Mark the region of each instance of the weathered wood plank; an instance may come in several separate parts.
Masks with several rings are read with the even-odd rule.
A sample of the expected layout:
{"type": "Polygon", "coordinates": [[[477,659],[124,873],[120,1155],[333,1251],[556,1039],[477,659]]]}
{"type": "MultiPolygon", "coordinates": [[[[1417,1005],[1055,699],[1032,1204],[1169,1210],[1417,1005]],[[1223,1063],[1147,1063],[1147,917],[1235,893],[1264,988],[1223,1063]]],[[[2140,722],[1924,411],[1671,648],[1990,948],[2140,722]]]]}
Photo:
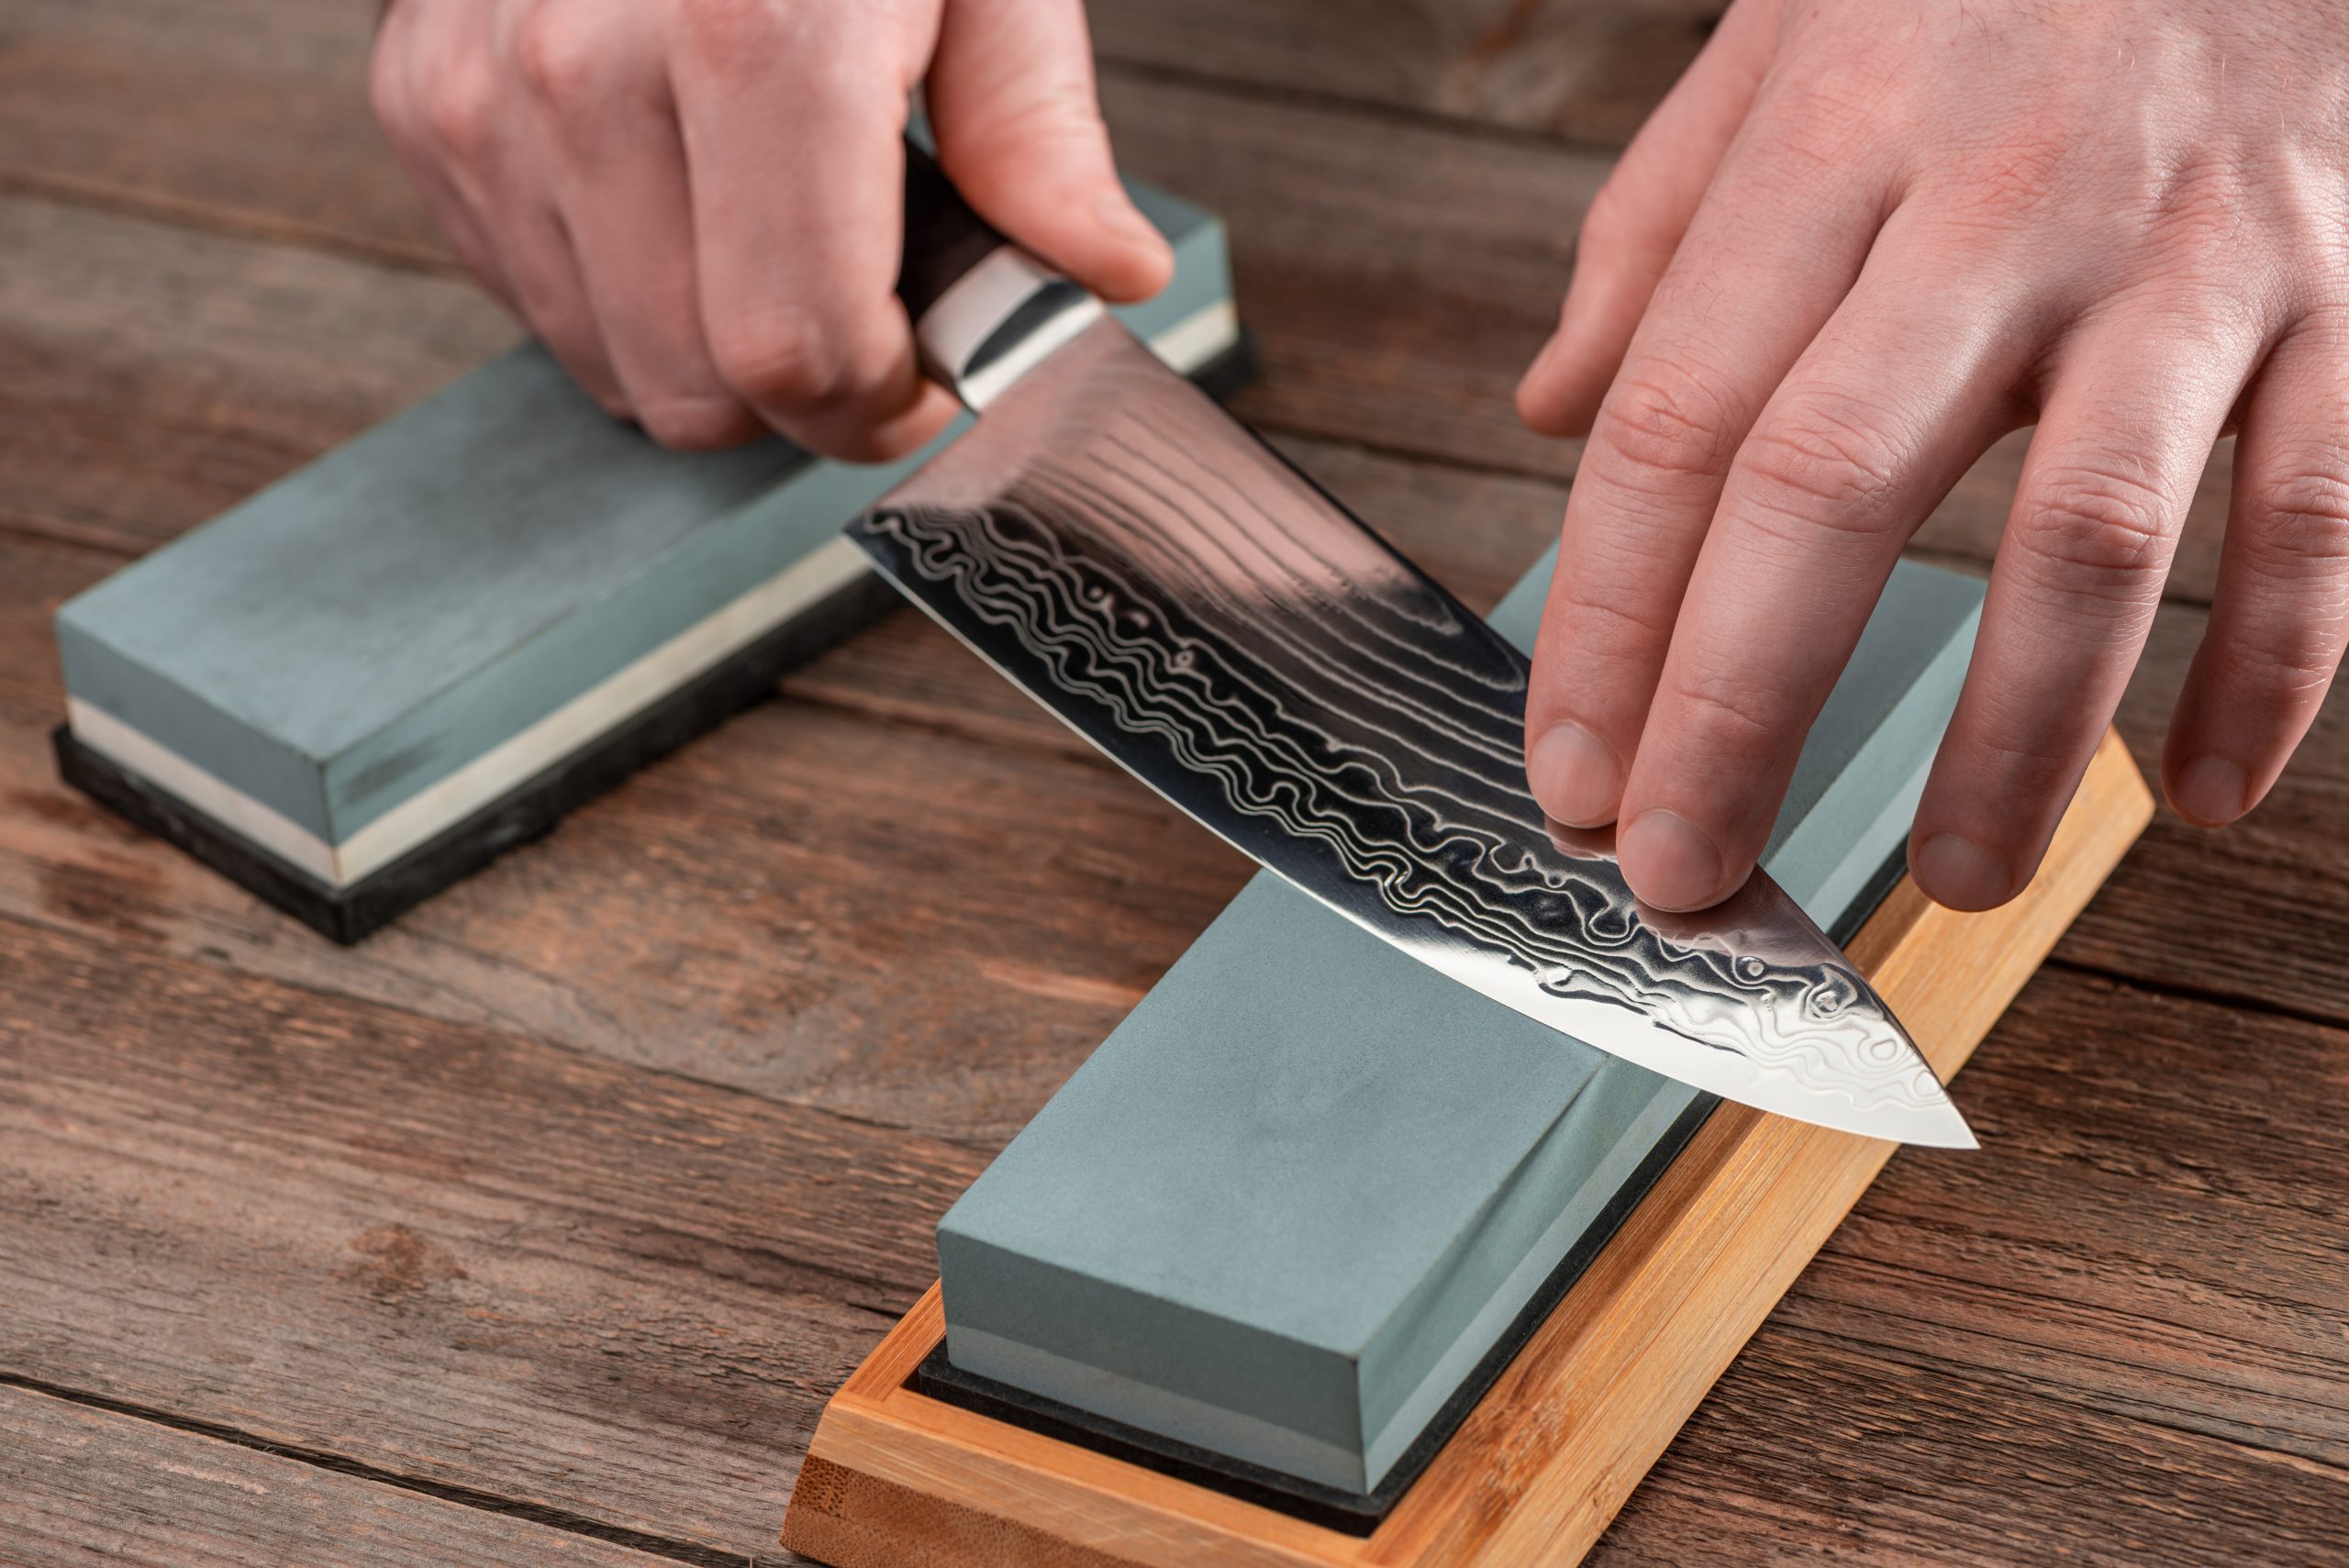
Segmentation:
{"type": "Polygon", "coordinates": [[[0,1388],[0,1534],[8,1562],[19,1568],[66,1568],[79,1564],[150,1565],[154,1568],[253,1568],[253,1564],[331,1562],[352,1568],[439,1568],[459,1562],[488,1568],[534,1568],[555,1562],[590,1568],[654,1568],[668,1559],[515,1517],[461,1505],[119,1414],[87,1407],[21,1389],[0,1388]]]}
{"type": "Polygon", "coordinates": [[[1249,84],[1271,94],[1304,94],[1587,141],[1613,144],[1626,142],[1700,48],[1724,8],[1722,0],[1354,0],[1337,6],[1305,0],[1093,0],[1088,8],[1097,51],[1108,64],[1163,70],[1249,84]]]}
{"type": "MultiPolygon", "coordinates": [[[[5,931],[10,1018],[0,1026],[0,1266],[17,1284],[0,1318],[0,1365],[444,1484],[479,1486],[634,1529],[745,1551],[771,1523],[818,1403],[885,1324],[869,1307],[902,1307],[928,1269],[926,1228],[976,1162],[954,1150],[535,1045],[15,925],[5,931]]],[[[2349,1277],[2349,1234],[2319,1195],[2343,1157],[2349,1035],[2284,1018],[2251,1018],[2050,971],[1985,1045],[1964,1090],[1996,1158],[1901,1157],[1764,1337],[1827,1334],[1906,1367],[1915,1403],[1974,1404],[1973,1384],[1996,1385],[2001,1424],[2038,1443],[2072,1427],[2165,1474],[2250,1454],[2210,1483],[2231,1495],[2349,1465],[2349,1353],[2333,1321],[2349,1277]]],[[[1689,1485],[1724,1499],[1667,1522],[1767,1545],[1776,1525],[1751,1516],[1754,1450],[1771,1447],[1775,1477],[1822,1463],[1818,1528],[1849,1529],[1898,1479],[1837,1443],[1888,1417],[1878,1376],[1817,1386],[1752,1358],[1730,1381],[1736,1414],[1689,1485]],[[1792,1435],[1757,1412],[1788,1399],[1816,1403],[1792,1435]]],[[[1990,1530],[2038,1529],[2047,1510],[2086,1506],[2059,1493],[1970,1489],[1983,1458],[1980,1427],[1942,1418],[1899,1425],[1900,1475],[1928,1472],[1946,1486],[1898,1503],[1922,1529],[1982,1512],[1990,1530]]]]}
{"type": "Polygon", "coordinates": [[[2005,1565],[2054,1562],[2163,1568],[2331,1568],[2349,1553],[2349,1473],[2087,1409],[2044,1387],[1884,1354],[1842,1335],[1781,1327],[1775,1319],[1716,1387],[1586,1562],[1593,1568],[1681,1568],[1687,1563],[1793,1564],[1841,1560],[1888,1565],[2005,1565]]]}
{"type": "Polygon", "coordinates": [[[0,196],[0,362],[10,369],[0,387],[0,519],[61,525],[70,536],[132,550],[164,541],[418,399],[512,343],[517,331],[499,310],[458,280],[356,263],[345,258],[34,199],[0,196]]]}
{"type": "Polygon", "coordinates": [[[930,1229],[980,1162],[962,1148],[485,1030],[479,1030],[6,919],[0,928],[0,1372],[355,1460],[404,1477],[486,1491],[618,1527],[748,1554],[767,1546],[819,1401],[934,1273],[930,1229]]]}
{"type": "MultiPolygon", "coordinates": [[[[1986,1148],[1981,1158],[1905,1152],[1783,1304],[1777,1322],[1808,1337],[1859,1340],[1918,1368],[1961,1365],[2007,1385],[2007,1399],[2043,1398],[2305,1461],[2349,1488],[2349,1338],[2342,1334],[2341,1305],[2349,1299],[2349,1219],[2329,1197],[2349,1152],[2349,1030],[2193,1001],[2079,973],[2049,971],[2026,989],[1955,1088],[1986,1148]]],[[[2333,1525],[2349,1540],[2349,1490],[2333,1525]]]]}
{"type": "Polygon", "coordinates": [[[444,264],[445,252],[369,117],[365,61],[378,7],[320,0],[227,0],[197,9],[162,0],[13,0],[0,21],[0,184],[75,195],[266,234],[305,239],[422,265],[444,264]]]}

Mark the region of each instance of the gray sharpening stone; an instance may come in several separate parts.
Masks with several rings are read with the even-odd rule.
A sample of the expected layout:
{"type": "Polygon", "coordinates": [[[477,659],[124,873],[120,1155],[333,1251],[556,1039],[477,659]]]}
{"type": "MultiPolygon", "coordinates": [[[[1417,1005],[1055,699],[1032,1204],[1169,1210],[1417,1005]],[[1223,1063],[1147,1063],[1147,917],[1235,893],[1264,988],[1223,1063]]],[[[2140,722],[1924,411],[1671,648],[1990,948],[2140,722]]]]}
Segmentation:
{"type": "MultiPolygon", "coordinates": [[[[1152,1452],[1230,1462],[1276,1492],[1343,1504],[1406,1485],[1466,1382],[1491,1375],[1522,1317],[1588,1260],[1713,1103],[1707,1096],[1558,1035],[1417,963],[1269,874],[1259,874],[947,1214],[938,1230],[951,1375],[1109,1429],[1152,1452]]],[[[1810,736],[1764,863],[1824,928],[1849,931],[1884,892],[1966,665],[1982,596],[1978,582],[1903,562],[1810,736]]],[[[1543,562],[1494,613],[1496,628],[1529,646],[1549,572],[1543,562]]]]}
{"type": "MultiPolygon", "coordinates": [[[[355,938],[765,690],[778,674],[893,601],[839,530],[938,448],[896,463],[862,467],[820,461],[778,439],[707,455],[673,454],[602,414],[536,346],[523,346],[75,597],[56,618],[70,707],[58,748],[67,777],[340,940],[355,938]]],[[[1175,248],[1176,276],[1162,296],[1119,312],[1164,359],[1203,380],[1226,384],[1245,370],[1220,221],[1187,203],[1135,184],[1134,197],[1175,248]]]]}

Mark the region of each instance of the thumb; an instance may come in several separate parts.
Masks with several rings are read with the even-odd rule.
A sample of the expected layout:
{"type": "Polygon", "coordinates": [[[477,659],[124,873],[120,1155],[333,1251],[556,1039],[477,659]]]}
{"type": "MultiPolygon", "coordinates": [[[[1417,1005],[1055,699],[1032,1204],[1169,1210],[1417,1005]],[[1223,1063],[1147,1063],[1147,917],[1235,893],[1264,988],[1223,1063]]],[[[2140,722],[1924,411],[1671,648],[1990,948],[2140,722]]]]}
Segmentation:
{"type": "Polygon", "coordinates": [[[1089,40],[1080,0],[948,0],[925,94],[941,164],[972,206],[1010,238],[1105,297],[1124,302],[1150,296],[1168,282],[1174,263],[1166,242],[1129,200],[1119,183],[1097,99],[1089,40]]]}

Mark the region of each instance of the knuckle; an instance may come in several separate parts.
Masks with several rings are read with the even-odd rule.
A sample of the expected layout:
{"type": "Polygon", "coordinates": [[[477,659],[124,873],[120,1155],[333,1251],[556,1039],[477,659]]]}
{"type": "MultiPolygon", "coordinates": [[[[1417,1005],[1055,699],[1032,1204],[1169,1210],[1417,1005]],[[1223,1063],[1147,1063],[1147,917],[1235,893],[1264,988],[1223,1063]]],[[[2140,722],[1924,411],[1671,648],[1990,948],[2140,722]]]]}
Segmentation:
{"type": "Polygon", "coordinates": [[[730,388],[755,406],[803,409],[820,408],[840,400],[849,386],[849,367],[826,333],[806,312],[784,310],[755,323],[740,324],[715,335],[711,348],[721,376],[730,388]]]}
{"type": "Polygon", "coordinates": [[[1739,460],[1741,473],[1756,488],[1754,496],[1767,515],[1840,533],[1878,536],[1889,526],[1886,504],[1896,492],[1903,459],[1898,442],[1854,407],[1814,402],[1767,421],[1749,440],[1739,460]]]}
{"type": "Polygon", "coordinates": [[[2257,487],[2242,541],[2245,558],[2254,569],[2298,580],[2312,570],[2339,572],[2349,567],[2349,452],[2337,457],[2288,464],[2257,487]]]}
{"type": "Polygon", "coordinates": [[[689,395],[649,396],[637,401],[637,417],[645,429],[660,445],[679,451],[713,450],[740,444],[757,432],[757,422],[739,402],[720,395],[689,395]]]}
{"type": "Polygon", "coordinates": [[[2251,209],[2244,170],[2231,158],[2200,150],[2168,161],[2153,181],[2147,203],[2153,229],[2172,242],[2221,260],[2232,250],[2251,209]]]}
{"type": "Polygon", "coordinates": [[[985,117],[964,127],[953,142],[941,145],[941,157],[949,173],[958,177],[985,177],[994,172],[995,160],[1063,155],[1072,150],[1085,152],[1107,143],[1108,133],[1097,101],[1082,81],[1063,80],[1041,84],[993,107],[985,117]]]}
{"type": "Polygon", "coordinates": [[[2330,686],[2341,659],[2341,616],[2314,619],[2288,617],[2231,627],[2227,635],[2211,639],[2210,650],[2229,691],[2295,697],[2321,694],[2330,686]]]}
{"type": "Polygon", "coordinates": [[[2135,601],[2157,590],[2175,530],[2176,505],[2154,484],[2113,466],[2071,464],[2039,476],[2037,501],[2027,510],[2013,540],[2026,562],[2064,593],[2135,601]]]}
{"type": "Polygon", "coordinates": [[[1577,584],[1565,586],[1561,596],[1564,621],[1578,639],[1605,651],[1620,651],[1646,647],[1661,648],[1667,644],[1675,626],[1670,616],[1657,614],[1653,608],[1636,597],[1601,595],[1577,584]]]}
{"type": "Polygon", "coordinates": [[[1698,722],[1744,743],[1767,742],[1776,736],[1780,723],[1780,706],[1776,694],[1752,682],[1740,680],[1725,671],[1702,675],[1676,677],[1670,689],[1675,702],[1685,706],[1698,722]]]}
{"type": "Polygon", "coordinates": [[[771,0],[681,0],[673,13],[683,38],[714,61],[735,59],[737,51],[763,45],[768,39],[775,20],[771,0]]]}
{"type": "Polygon", "coordinates": [[[495,90],[486,71],[469,68],[447,70],[437,76],[424,94],[422,117],[427,134],[449,157],[466,164],[486,160],[495,140],[498,106],[495,90]]]}
{"type": "Polygon", "coordinates": [[[1869,117],[1863,103],[1833,84],[1835,77],[1813,74],[1793,78],[1768,98],[1766,123],[1774,149],[1816,157],[1833,150],[1848,154],[1850,134],[1865,124],[1869,117]]]}
{"type": "Polygon", "coordinates": [[[2044,208],[2056,194],[2076,139],[2067,128],[2042,129],[2034,127],[2001,141],[1967,170],[1953,195],[1960,206],[1983,218],[2019,220],[2044,208]]]}
{"type": "Polygon", "coordinates": [[[1726,400],[1712,389],[1713,378],[1687,361],[1652,355],[1626,368],[1603,404],[1591,447],[1627,471],[1616,476],[1637,486],[1642,481],[1718,475],[1725,470],[1731,457],[1734,427],[1726,400]]]}
{"type": "Polygon", "coordinates": [[[596,28],[582,21],[576,7],[544,3],[530,6],[517,25],[513,39],[514,66],[526,88],[540,106],[566,110],[592,104],[598,96],[604,72],[603,51],[596,28]]]}

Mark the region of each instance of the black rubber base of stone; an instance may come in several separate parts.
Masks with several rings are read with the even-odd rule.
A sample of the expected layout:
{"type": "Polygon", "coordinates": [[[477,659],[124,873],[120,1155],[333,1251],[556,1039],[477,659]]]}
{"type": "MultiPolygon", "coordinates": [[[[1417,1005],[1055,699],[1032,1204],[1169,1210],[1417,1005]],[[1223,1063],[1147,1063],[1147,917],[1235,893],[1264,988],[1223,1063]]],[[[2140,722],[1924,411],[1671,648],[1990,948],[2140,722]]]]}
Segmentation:
{"type": "MultiPolygon", "coordinates": [[[[1505,1368],[1511,1362],[1720,1102],[1700,1095],[1663,1136],[1496,1341],[1374,1491],[1364,1494],[1331,1487],[1165,1437],[955,1367],[943,1342],[916,1369],[912,1384],[918,1392],[950,1404],[1351,1534],[1367,1536],[1385,1519],[1505,1368]]],[[[1865,893],[1829,934],[1840,945],[1847,945],[1907,869],[1904,844],[1873,874],[1865,893]]]]}
{"type": "MultiPolygon", "coordinates": [[[[341,889],[326,884],[144,778],[81,743],[62,726],[52,736],[60,773],[65,782],[337,942],[351,945],[510,850],[545,835],[566,815],[612,789],[638,771],[766,695],[782,674],[829,649],[900,602],[887,582],[874,575],[843,588],[745,650],[682,686],[628,721],[364,879],[341,889]]],[[[1193,382],[1219,399],[1229,395],[1252,376],[1256,363],[1252,338],[1243,331],[1231,346],[1192,373],[1193,382]]]]}

